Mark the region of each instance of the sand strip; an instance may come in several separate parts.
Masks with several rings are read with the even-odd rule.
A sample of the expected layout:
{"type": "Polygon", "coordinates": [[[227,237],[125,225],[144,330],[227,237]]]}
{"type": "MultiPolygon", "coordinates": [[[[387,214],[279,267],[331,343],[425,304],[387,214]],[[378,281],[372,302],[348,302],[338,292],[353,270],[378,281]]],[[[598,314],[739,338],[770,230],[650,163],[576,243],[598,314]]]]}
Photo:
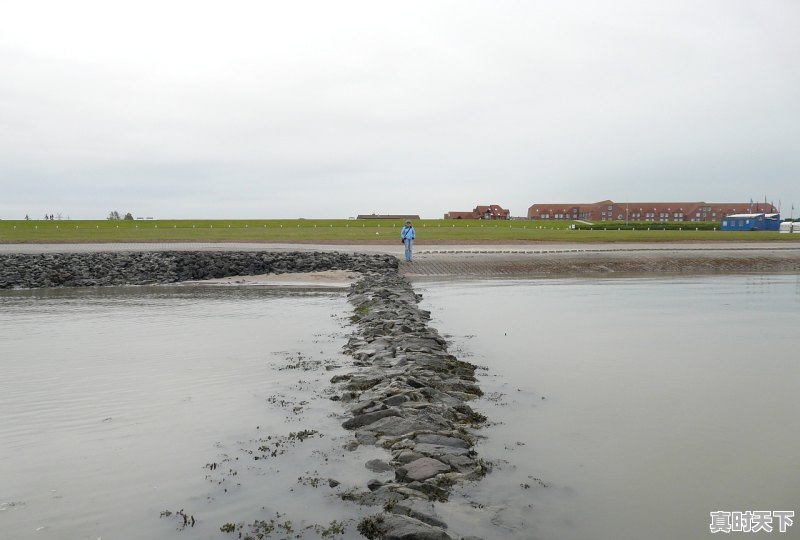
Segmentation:
{"type": "Polygon", "coordinates": [[[326,271],[299,273],[265,274],[246,276],[235,276],[205,280],[201,280],[181,282],[180,285],[236,286],[252,286],[312,290],[335,290],[348,289],[351,283],[359,277],[356,273],[343,270],[332,270],[326,271]]]}

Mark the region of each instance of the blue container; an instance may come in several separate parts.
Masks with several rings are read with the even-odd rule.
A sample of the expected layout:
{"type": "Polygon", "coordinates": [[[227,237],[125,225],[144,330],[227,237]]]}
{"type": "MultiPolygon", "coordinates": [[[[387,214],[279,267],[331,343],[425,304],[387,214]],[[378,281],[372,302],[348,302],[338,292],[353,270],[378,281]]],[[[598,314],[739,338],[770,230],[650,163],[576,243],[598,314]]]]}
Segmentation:
{"type": "Polygon", "coordinates": [[[758,214],[736,214],[725,217],[722,221],[721,226],[721,230],[726,231],[778,231],[780,226],[780,214],[768,214],[760,213],[758,214]]]}

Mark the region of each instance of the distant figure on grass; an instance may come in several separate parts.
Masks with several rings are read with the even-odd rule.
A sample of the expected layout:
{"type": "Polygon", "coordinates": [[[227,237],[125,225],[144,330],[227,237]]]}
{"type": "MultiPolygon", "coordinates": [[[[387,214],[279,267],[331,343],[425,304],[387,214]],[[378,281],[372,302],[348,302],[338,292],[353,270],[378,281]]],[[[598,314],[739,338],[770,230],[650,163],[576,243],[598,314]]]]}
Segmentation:
{"type": "Polygon", "coordinates": [[[407,220],[406,223],[401,232],[401,237],[402,241],[405,246],[405,259],[410,262],[412,259],[412,245],[415,238],[415,231],[411,224],[411,220],[407,220]]]}

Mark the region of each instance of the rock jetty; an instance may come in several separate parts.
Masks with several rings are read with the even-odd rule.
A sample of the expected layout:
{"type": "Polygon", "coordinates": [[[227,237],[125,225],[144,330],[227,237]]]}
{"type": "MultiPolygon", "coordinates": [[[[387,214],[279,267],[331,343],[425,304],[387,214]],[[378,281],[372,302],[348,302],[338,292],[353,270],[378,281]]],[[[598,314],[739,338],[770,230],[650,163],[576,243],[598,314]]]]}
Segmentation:
{"type": "Polygon", "coordinates": [[[164,284],[193,280],[201,280],[235,276],[335,270],[350,270],[358,272],[393,270],[398,267],[398,259],[389,255],[344,254],[336,252],[202,252],[167,251],[163,252],[120,252],[29,254],[0,254],[0,289],[23,288],[164,284]]]}
{"type": "Polygon", "coordinates": [[[334,377],[331,382],[339,385],[339,393],[332,398],[344,402],[348,416],[342,426],[354,432],[354,440],[346,445],[350,450],[359,444],[376,445],[388,449],[392,458],[387,461],[373,460],[365,466],[375,472],[394,470],[394,479],[388,481],[370,480],[364,489],[345,492],[341,497],[366,505],[378,507],[381,511],[359,523],[359,531],[368,538],[436,540],[458,538],[447,533],[447,525],[436,515],[436,504],[448,500],[451,486],[461,481],[478,479],[487,473],[488,467],[476,454],[470,429],[486,419],[467,404],[482,394],[475,377],[476,366],[459,360],[447,352],[447,342],[428,323],[431,314],[417,307],[421,297],[415,293],[408,282],[394,270],[369,273],[351,286],[349,300],[354,306],[353,321],[358,328],[345,347],[357,370],[348,375],[334,377]]]}

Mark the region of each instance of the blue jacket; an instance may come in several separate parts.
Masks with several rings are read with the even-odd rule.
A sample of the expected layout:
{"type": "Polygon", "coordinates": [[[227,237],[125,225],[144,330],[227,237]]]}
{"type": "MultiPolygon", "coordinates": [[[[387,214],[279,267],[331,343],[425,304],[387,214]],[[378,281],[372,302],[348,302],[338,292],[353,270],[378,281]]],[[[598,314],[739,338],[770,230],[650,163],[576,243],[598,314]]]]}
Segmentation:
{"type": "Polygon", "coordinates": [[[414,226],[404,226],[401,232],[401,237],[403,240],[408,239],[414,239],[415,237],[415,231],[413,227],[414,226]]]}

